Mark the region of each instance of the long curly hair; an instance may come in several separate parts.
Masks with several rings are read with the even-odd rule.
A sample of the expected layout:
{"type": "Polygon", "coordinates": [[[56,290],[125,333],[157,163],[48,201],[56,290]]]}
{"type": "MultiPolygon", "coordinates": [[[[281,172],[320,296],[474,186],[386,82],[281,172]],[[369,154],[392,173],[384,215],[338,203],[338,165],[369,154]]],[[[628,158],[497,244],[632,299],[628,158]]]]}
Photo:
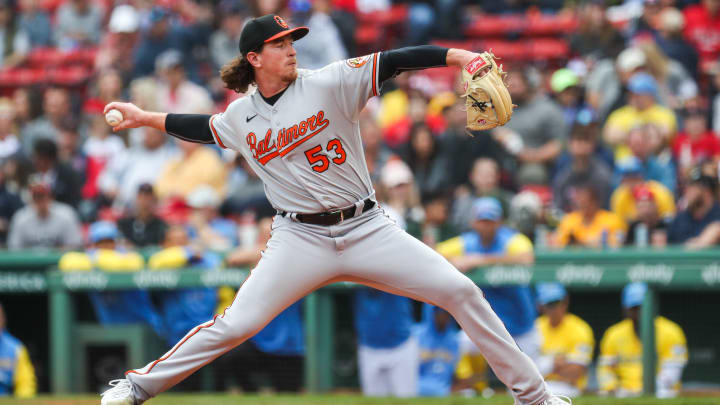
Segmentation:
{"type": "Polygon", "coordinates": [[[243,93],[247,92],[248,86],[255,83],[255,75],[254,68],[244,56],[240,55],[221,67],[220,74],[221,80],[225,83],[225,87],[238,93],[243,93]]]}

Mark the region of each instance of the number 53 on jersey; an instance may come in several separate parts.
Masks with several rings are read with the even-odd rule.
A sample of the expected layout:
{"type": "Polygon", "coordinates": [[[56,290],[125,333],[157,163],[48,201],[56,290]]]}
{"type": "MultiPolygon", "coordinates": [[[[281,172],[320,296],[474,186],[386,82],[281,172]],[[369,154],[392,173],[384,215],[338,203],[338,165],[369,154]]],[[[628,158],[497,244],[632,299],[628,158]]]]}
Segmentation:
{"type": "Polygon", "coordinates": [[[309,149],[304,152],[309,164],[314,171],[320,173],[324,172],[330,167],[330,161],[338,165],[342,164],[346,161],[347,155],[343,147],[341,142],[337,137],[329,141],[323,151],[323,145],[317,145],[309,149]],[[332,153],[333,157],[329,157],[332,153]]]}

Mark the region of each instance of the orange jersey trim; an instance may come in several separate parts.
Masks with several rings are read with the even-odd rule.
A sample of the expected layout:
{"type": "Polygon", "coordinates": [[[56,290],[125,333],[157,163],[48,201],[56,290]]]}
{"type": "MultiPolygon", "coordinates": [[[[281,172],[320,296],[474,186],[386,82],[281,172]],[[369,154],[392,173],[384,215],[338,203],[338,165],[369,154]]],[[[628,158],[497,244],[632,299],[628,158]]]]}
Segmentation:
{"type": "Polygon", "coordinates": [[[374,96],[378,96],[376,84],[377,72],[377,63],[378,53],[374,53],[373,56],[372,78],[372,94],[374,96]]]}
{"type": "Polygon", "coordinates": [[[214,129],[213,120],[215,119],[215,115],[213,115],[209,121],[210,125],[211,131],[215,139],[217,144],[221,147],[227,149],[227,148],[222,142],[215,128],[214,129]]]}
{"type": "MultiPolygon", "coordinates": [[[[241,286],[236,293],[231,304],[227,307],[225,309],[221,315],[215,315],[210,323],[206,324],[202,324],[195,327],[194,330],[174,346],[172,350],[162,357],[154,361],[151,365],[146,372],[141,373],[136,370],[130,370],[124,373],[125,375],[132,374],[145,375],[149,373],[159,362],[166,360],[180,348],[180,346],[202,329],[210,327],[214,325],[218,316],[222,318],[224,317],[226,312],[235,301],[242,285],[241,286]]],[[[251,270],[246,277],[242,284],[245,283],[252,273],[251,270]]]]}
{"type": "Polygon", "coordinates": [[[141,375],[145,375],[149,373],[158,363],[167,359],[178,350],[180,346],[186,342],[189,338],[193,336],[202,329],[209,327],[215,324],[216,319],[220,315],[215,315],[210,323],[206,325],[200,325],[195,328],[192,333],[188,335],[182,340],[168,353],[164,356],[153,362],[147,371],[143,373],[139,372],[135,370],[130,370],[125,373],[126,376],[131,373],[141,375]]]}

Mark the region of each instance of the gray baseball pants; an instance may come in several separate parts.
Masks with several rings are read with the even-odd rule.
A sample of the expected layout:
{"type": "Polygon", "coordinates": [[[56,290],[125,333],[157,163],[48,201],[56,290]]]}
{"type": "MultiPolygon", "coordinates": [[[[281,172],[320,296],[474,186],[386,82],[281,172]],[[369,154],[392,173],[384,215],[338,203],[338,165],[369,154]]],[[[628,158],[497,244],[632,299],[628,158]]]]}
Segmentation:
{"type": "Polygon", "coordinates": [[[139,369],[128,371],[126,378],[132,382],[137,399],[146,400],[170,388],[216,358],[253,336],[288,306],[319,287],[339,281],[353,281],[388,292],[402,295],[442,307],[451,314],[479,349],[500,380],[511,389],[513,395],[521,404],[536,405],[549,398],[550,394],[541,375],[529,357],[521,352],[476,285],[436,252],[402,230],[377,207],[365,213],[332,226],[319,226],[300,223],[286,217],[275,216],[272,228],[272,235],[260,261],[239,290],[233,302],[222,314],[190,331],[181,341],[159,359],[139,369]]]}

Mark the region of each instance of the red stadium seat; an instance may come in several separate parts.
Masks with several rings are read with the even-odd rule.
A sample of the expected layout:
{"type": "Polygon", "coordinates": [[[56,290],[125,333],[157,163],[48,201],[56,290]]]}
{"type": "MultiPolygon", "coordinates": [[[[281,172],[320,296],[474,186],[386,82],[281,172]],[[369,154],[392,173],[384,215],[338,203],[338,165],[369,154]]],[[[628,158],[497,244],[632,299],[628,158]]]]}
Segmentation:
{"type": "Polygon", "coordinates": [[[68,66],[50,70],[51,74],[49,76],[51,82],[58,85],[73,86],[84,84],[91,77],[92,73],[90,69],[82,66],[68,66]]]}
{"type": "Polygon", "coordinates": [[[483,41],[482,47],[484,50],[491,51],[496,57],[502,59],[497,63],[503,63],[503,61],[523,61],[529,59],[530,56],[527,41],[511,41],[493,40],[483,41]]]}
{"type": "Polygon", "coordinates": [[[457,40],[436,40],[431,42],[434,45],[440,46],[448,48],[456,48],[465,49],[473,51],[484,51],[482,41],[474,40],[463,40],[465,41],[457,40]]]}
{"type": "Polygon", "coordinates": [[[33,68],[16,68],[14,69],[0,70],[0,85],[3,87],[13,87],[28,86],[38,84],[46,80],[45,70],[33,68]]]}
{"type": "Polygon", "coordinates": [[[93,66],[97,52],[97,48],[89,48],[79,49],[67,52],[61,51],[55,48],[39,48],[34,50],[28,55],[27,62],[30,67],[41,68],[46,68],[56,66],[61,66],[77,64],[83,64],[89,66],[93,66]]]}
{"type": "Polygon", "coordinates": [[[95,62],[95,58],[97,53],[97,48],[82,48],[66,53],[63,62],[65,64],[83,64],[89,66],[93,66],[95,62]]]}
{"type": "Polygon", "coordinates": [[[469,37],[485,38],[490,37],[500,37],[512,32],[522,31],[525,23],[525,16],[517,15],[496,16],[488,15],[483,15],[474,19],[471,23],[465,30],[465,35],[469,37]]]}
{"type": "Polygon", "coordinates": [[[358,13],[357,16],[359,26],[370,24],[377,24],[386,26],[403,23],[407,17],[407,7],[401,4],[392,6],[390,9],[382,11],[376,11],[368,13],[358,13]]]}
{"type": "Polygon", "coordinates": [[[64,53],[55,48],[37,48],[28,54],[27,61],[30,67],[42,68],[61,64],[65,57],[64,53]]]}
{"type": "Polygon", "coordinates": [[[406,5],[402,4],[398,4],[391,7],[389,14],[389,19],[392,24],[400,23],[406,20],[408,12],[406,5]]]}
{"type": "Polygon", "coordinates": [[[369,13],[357,13],[358,25],[355,34],[355,39],[359,47],[358,50],[361,53],[367,53],[372,52],[378,49],[385,49],[393,47],[395,39],[403,34],[405,27],[404,23],[407,17],[407,9],[405,5],[396,5],[385,11],[377,11],[369,13]]]}
{"type": "Polygon", "coordinates": [[[362,46],[366,46],[370,45],[375,44],[380,40],[381,36],[381,29],[376,26],[371,25],[369,26],[362,26],[357,29],[355,35],[355,39],[358,45],[362,46]]]}
{"type": "Polygon", "coordinates": [[[527,17],[527,23],[524,34],[528,36],[548,35],[562,35],[567,34],[575,30],[577,26],[577,19],[573,16],[569,14],[558,15],[538,14],[534,14],[527,17]]]}
{"type": "Polygon", "coordinates": [[[570,53],[570,49],[566,40],[562,39],[538,39],[530,42],[530,51],[533,60],[563,59],[569,57],[570,53]]]}
{"type": "Polygon", "coordinates": [[[50,14],[54,14],[55,12],[65,0],[41,0],[40,3],[40,7],[46,11],[50,14]]]}

